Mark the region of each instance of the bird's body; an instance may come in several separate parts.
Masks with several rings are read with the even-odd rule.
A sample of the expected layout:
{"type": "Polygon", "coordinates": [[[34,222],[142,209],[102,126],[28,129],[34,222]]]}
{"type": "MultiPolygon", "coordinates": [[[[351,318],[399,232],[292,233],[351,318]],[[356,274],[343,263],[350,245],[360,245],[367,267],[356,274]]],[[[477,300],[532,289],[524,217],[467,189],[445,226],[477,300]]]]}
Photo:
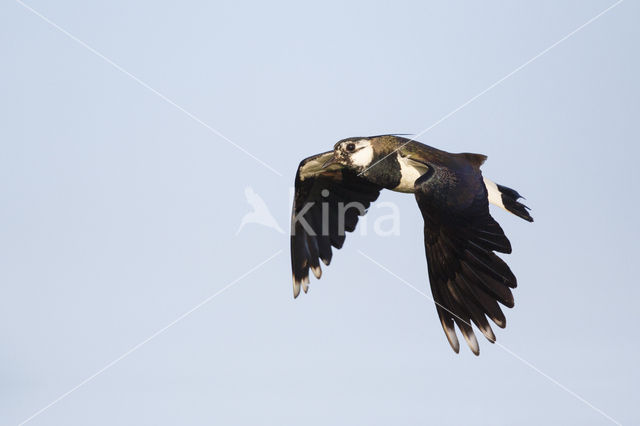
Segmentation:
{"type": "Polygon", "coordinates": [[[452,347],[457,353],[459,346],[453,325],[457,325],[474,353],[479,353],[478,345],[470,323],[474,323],[490,341],[496,340],[486,318],[490,317],[499,327],[504,327],[505,320],[497,302],[512,308],[513,299],[510,289],[516,287],[516,280],[508,267],[493,251],[511,253],[511,247],[501,228],[489,214],[488,205],[489,201],[531,222],[526,206],[518,202],[519,193],[482,177],[480,167],[486,159],[485,155],[467,153],[453,154],[398,136],[383,136],[347,138],[337,143],[332,151],[307,158],[300,163],[297,175],[292,221],[291,252],[295,297],[299,294],[301,286],[307,292],[309,268],[318,279],[321,274],[319,259],[328,265],[332,256],[331,247],[341,248],[346,233],[354,230],[358,220],[383,189],[414,194],[424,219],[425,244],[431,288],[442,325],[452,347]]]}

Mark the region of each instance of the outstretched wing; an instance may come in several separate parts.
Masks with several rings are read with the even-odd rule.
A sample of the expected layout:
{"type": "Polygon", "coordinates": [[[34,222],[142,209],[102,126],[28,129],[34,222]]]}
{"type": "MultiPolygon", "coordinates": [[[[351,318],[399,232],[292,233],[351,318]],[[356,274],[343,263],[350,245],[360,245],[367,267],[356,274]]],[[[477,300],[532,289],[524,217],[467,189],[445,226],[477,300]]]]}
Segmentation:
{"type": "Polygon", "coordinates": [[[493,252],[511,253],[511,245],[500,226],[490,215],[488,206],[487,193],[478,165],[462,160],[454,168],[429,164],[429,171],[415,182],[415,195],[424,219],[424,237],[430,284],[439,317],[448,340],[455,352],[459,352],[459,343],[454,327],[455,322],[474,354],[479,355],[479,347],[470,322],[475,324],[490,342],[495,342],[495,336],[486,317],[503,329],[507,323],[498,302],[512,308],[514,304],[511,288],[516,288],[516,278],[504,261],[493,252]]]}
{"type": "Polygon", "coordinates": [[[351,232],[355,229],[359,216],[364,215],[371,202],[376,200],[382,188],[360,177],[356,173],[337,164],[322,168],[323,164],[332,157],[333,152],[328,152],[304,159],[299,165],[296,177],[291,227],[291,256],[294,298],[299,295],[301,286],[307,293],[310,267],[317,279],[321,277],[320,259],[328,266],[332,256],[332,247],[341,248],[345,239],[345,232],[351,232]]]}

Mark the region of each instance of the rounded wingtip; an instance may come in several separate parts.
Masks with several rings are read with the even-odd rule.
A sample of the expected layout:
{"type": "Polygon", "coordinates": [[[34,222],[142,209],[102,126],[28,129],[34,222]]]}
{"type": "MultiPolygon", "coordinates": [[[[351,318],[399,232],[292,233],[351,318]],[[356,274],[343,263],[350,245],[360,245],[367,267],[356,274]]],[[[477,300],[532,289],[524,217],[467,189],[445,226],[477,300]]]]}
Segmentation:
{"type": "Polygon", "coordinates": [[[470,349],[474,355],[478,356],[479,354],[479,345],[475,335],[472,330],[470,330],[466,332],[463,329],[463,335],[470,349]]]}
{"type": "Polygon", "coordinates": [[[322,275],[322,268],[321,270],[320,266],[312,266],[311,268],[313,273],[316,278],[316,279],[320,279],[322,275]]]}
{"type": "Polygon", "coordinates": [[[485,337],[486,339],[492,343],[495,343],[496,337],[491,328],[488,324],[487,326],[479,328],[482,333],[485,337]]]}
{"type": "Polygon", "coordinates": [[[294,299],[298,297],[302,288],[306,294],[307,290],[308,292],[308,287],[309,279],[308,275],[300,279],[296,279],[294,274],[293,279],[293,295],[294,299]]]}
{"type": "Polygon", "coordinates": [[[295,300],[299,295],[300,293],[300,284],[294,281],[293,288],[293,296],[295,300]]]}
{"type": "Polygon", "coordinates": [[[453,336],[446,332],[445,334],[446,334],[448,340],[451,347],[456,354],[459,354],[460,349],[460,345],[456,335],[454,331],[452,329],[453,336]]]}
{"type": "Polygon", "coordinates": [[[506,319],[504,316],[500,318],[494,317],[491,318],[492,320],[499,328],[504,329],[506,326],[506,319]]]}
{"type": "Polygon", "coordinates": [[[309,275],[303,277],[297,280],[294,274],[293,279],[293,299],[297,298],[300,294],[300,289],[302,289],[305,293],[309,291],[309,275]]]}

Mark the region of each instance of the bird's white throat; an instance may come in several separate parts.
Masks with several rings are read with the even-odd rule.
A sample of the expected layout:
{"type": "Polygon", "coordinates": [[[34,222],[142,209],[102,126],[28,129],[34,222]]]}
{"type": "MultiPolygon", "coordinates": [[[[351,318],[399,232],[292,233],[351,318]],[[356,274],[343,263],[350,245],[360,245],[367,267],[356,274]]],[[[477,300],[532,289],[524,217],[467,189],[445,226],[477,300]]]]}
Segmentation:
{"type": "Polygon", "coordinates": [[[353,165],[359,167],[369,167],[373,161],[374,155],[373,147],[371,145],[370,141],[366,140],[362,140],[355,143],[358,147],[363,146],[351,155],[350,158],[353,165]]]}

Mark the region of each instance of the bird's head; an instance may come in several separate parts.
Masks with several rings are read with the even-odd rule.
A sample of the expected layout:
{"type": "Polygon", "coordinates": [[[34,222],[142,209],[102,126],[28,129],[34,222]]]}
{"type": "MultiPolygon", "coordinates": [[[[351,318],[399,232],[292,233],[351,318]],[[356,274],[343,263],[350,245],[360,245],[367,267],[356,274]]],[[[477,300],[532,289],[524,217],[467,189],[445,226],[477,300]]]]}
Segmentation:
{"type": "Polygon", "coordinates": [[[369,138],[359,138],[352,138],[344,139],[335,144],[333,155],[323,166],[323,168],[327,167],[332,164],[339,164],[345,167],[359,172],[364,170],[372,164],[375,156],[373,145],[373,139],[369,138]]]}

